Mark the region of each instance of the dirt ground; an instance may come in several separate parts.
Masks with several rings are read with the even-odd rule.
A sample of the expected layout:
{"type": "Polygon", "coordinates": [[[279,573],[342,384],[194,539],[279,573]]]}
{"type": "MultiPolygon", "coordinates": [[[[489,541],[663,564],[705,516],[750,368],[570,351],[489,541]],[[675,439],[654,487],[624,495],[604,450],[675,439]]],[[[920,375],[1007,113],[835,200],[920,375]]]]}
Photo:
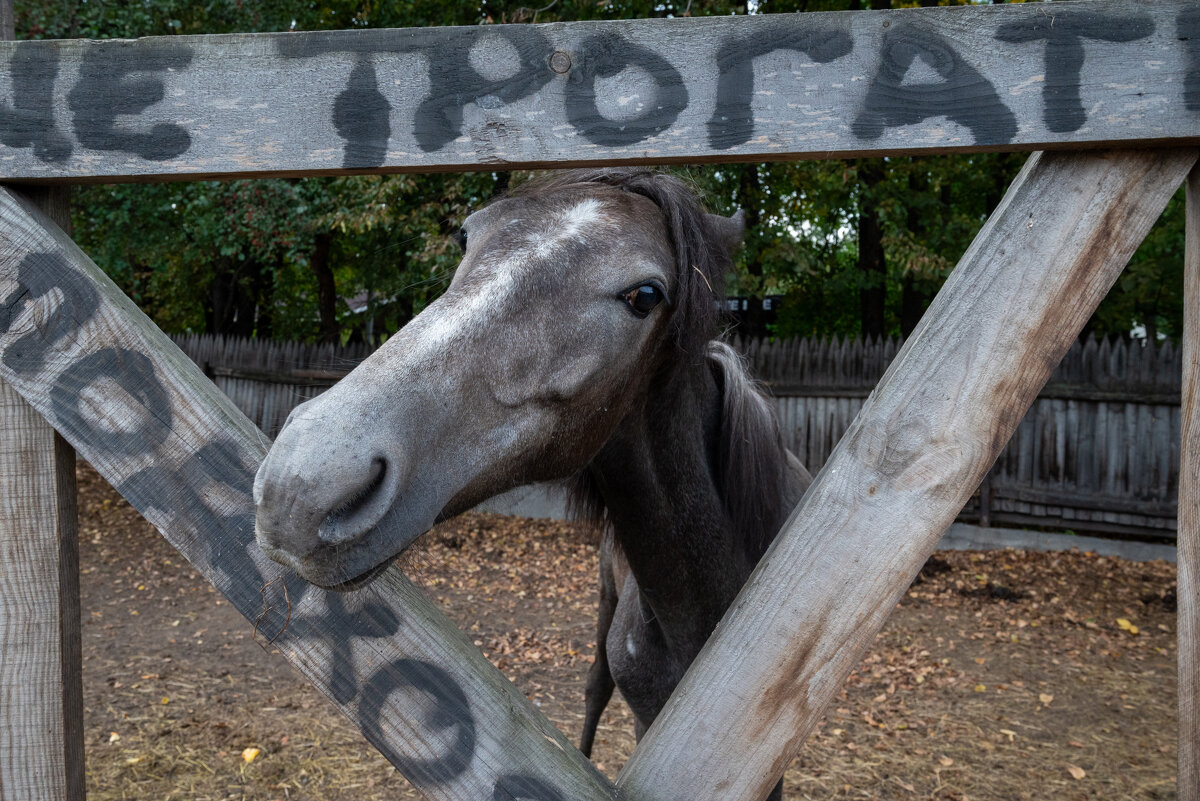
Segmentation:
{"type": "MultiPolygon", "coordinates": [[[[1175,799],[1175,570],[1167,563],[1136,563],[1081,553],[939,553],[927,566],[784,780],[786,799],[1175,799]]],[[[420,797],[330,705],[280,658],[253,641],[249,625],[96,475],[84,465],[79,474],[88,796],[92,799],[355,801],[420,797]]],[[[596,550],[585,535],[566,524],[468,514],[437,529],[406,570],[555,723],[576,740],[582,721],[584,675],[594,653],[596,550]]],[[[614,777],[633,748],[631,716],[623,703],[614,699],[599,732],[596,762],[614,777]]]]}

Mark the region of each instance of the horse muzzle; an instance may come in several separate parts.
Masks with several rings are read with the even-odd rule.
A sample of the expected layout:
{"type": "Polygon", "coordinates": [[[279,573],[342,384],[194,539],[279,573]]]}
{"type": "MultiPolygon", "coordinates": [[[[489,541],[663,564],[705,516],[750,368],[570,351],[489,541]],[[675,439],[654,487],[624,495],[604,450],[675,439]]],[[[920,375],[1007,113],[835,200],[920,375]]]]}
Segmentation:
{"type": "Polygon", "coordinates": [[[345,415],[329,415],[328,403],[314,407],[304,404],[291,417],[257,472],[254,487],[256,538],[265,555],[289,567],[314,584],[326,588],[345,589],[358,586],[381,572],[391,559],[431,526],[441,505],[411,490],[412,464],[403,454],[383,446],[375,432],[345,425],[345,415]]]}

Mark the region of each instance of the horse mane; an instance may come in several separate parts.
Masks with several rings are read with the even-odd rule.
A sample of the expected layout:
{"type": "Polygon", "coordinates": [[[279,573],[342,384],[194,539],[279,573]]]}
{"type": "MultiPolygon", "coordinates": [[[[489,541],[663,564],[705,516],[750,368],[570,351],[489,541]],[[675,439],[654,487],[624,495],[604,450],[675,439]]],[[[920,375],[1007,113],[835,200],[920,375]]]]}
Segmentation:
{"type": "Polygon", "coordinates": [[[529,180],[509,192],[510,197],[539,195],[549,191],[580,185],[594,184],[607,186],[645,197],[655,203],[661,211],[675,257],[675,288],[672,299],[671,339],[685,356],[697,360],[702,359],[708,342],[717,334],[722,312],[719,303],[724,297],[725,275],[732,266],[732,248],[726,232],[719,230],[712,216],[706,213],[693,188],[676,176],[646,168],[619,167],[572,170],[552,173],[529,180]]]}
{"type": "MultiPolygon", "coordinates": [[[[776,534],[788,501],[788,459],[774,407],[748,371],[742,358],[731,346],[714,339],[718,332],[726,271],[732,267],[732,243],[701,205],[694,190],[678,177],[644,168],[601,168],[572,170],[533,179],[512,190],[510,196],[526,196],[578,185],[598,184],[645,196],[660,208],[675,256],[676,285],[670,335],[685,360],[704,359],[712,372],[722,397],[716,483],[727,517],[756,561],[776,534]]],[[[568,513],[575,520],[601,527],[607,525],[605,505],[590,471],[585,469],[568,482],[568,513]]]]}
{"type": "MultiPolygon", "coordinates": [[[[761,557],[783,523],[783,518],[798,498],[791,485],[789,460],[776,411],[759,382],[751,376],[741,355],[725,342],[714,340],[707,345],[707,359],[721,394],[721,412],[715,482],[727,517],[754,562],[761,557]]],[[[601,530],[608,525],[605,503],[590,471],[585,469],[567,482],[569,518],[601,530]]]]}
{"type": "Polygon", "coordinates": [[[718,488],[728,517],[755,561],[765,552],[795,500],[790,491],[788,455],[775,409],[759,382],[751,376],[741,355],[725,342],[712,340],[707,348],[710,365],[721,391],[722,409],[718,459],[718,488]]]}

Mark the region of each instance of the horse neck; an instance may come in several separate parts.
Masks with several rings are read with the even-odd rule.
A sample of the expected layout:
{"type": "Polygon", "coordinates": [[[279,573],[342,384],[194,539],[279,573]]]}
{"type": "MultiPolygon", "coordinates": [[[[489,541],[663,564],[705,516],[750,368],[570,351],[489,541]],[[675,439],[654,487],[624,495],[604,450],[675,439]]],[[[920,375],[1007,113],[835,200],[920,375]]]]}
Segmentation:
{"type": "Polygon", "coordinates": [[[745,546],[729,524],[716,478],[722,407],[720,388],[706,362],[680,368],[654,384],[643,405],[630,414],[591,464],[592,477],[607,509],[615,539],[623,551],[643,597],[668,638],[704,641],[753,569],[745,546]]]}

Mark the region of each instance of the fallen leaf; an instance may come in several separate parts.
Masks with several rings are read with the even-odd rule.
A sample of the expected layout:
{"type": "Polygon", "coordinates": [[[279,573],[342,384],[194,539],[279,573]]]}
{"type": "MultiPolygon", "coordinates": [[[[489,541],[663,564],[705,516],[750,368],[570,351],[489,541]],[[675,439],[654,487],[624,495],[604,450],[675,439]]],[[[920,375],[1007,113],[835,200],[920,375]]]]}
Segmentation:
{"type": "Polygon", "coordinates": [[[979,692],[985,692],[987,688],[985,684],[978,684],[974,686],[974,691],[978,693],[979,692]]]}
{"type": "Polygon", "coordinates": [[[108,742],[113,743],[117,742],[121,739],[119,734],[113,730],[110,735],[108,742]]]}
{"type": "Polygon", "coordinates": [[[1083,768],[1073,765],[1068,765],[1067,769],[1069,773],[1074,779],[1078,780],[1082,779],[1087,775],[1083,768]]]}
{"type": "Polygon", "coordinates": [[[1138,627],[1125,618],[1117,618],[1116,622],[1119,628],[1128,632],[1132,635],[1137,635],[1139,631],[1138,627]]]}
{"type": "Polygon", "coordinates": [[[1039,700],[1043,705],[1048,706],[1051,704],[1054,699],[1053,695],[1045,693],[1039,694],[1039,700]]]}
{"type": "Polygon", "coordinates": [[[260,749],[251,747],[243,750],[242,755],[243,761],[248,764],[254,761],[260,755],[260,749]]]}
{"type": "Polygon", "coordinates": [[[939,763],[944,767],[948,767],[954,765],[954,761],[951,757],[943,756],[939,758],[939,763]]]}

